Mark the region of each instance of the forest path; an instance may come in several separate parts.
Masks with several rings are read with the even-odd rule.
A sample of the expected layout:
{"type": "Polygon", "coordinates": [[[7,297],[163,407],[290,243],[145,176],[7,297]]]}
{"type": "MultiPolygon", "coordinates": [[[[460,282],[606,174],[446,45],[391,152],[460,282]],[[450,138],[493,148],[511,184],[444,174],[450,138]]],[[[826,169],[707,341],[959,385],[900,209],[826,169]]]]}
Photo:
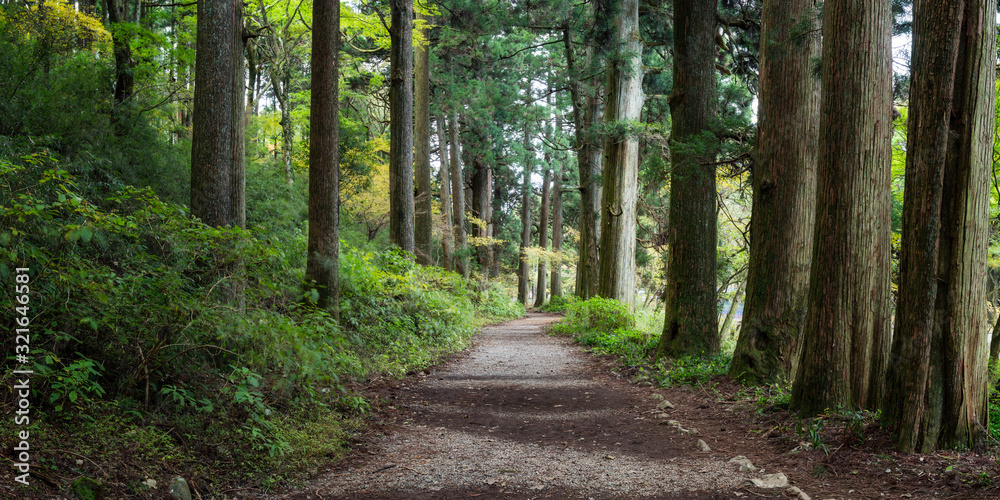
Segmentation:
{"type": "MultiPolygon", "coordinates": [[[[545,335],[545,331],[559,316],[529,313],[529,317],[482,329],[472,348],[455,359],[391,388],[386,396],[393,402],[384,418],[390,419],[381,435],[305,487],[274,498],[289,499],[456,498],[734,498],[750,476],[728,461],[733,456],[699,449],[699,437],[716,446],[708,436],[690,434],[666,423],[666,416],[655,410],[654,389],[637,387],[614,375],[567,339],[545,335]]],[[[665,410],[684,427],[689,427],[683,416],[697,409],[673,400],[676,410],[665,410]]]]}

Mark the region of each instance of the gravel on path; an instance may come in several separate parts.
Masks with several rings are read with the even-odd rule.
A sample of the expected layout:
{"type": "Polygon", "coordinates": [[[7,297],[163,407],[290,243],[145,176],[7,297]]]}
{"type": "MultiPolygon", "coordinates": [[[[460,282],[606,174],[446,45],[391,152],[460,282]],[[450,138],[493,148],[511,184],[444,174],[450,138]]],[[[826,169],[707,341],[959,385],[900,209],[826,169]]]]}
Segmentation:
{"type": "Polygon", "coordinates": [[[398,387],[394,402],[396,421],[389,432],[337,468],[305,486],[272,499],[463,498],[737,498],[751,475],[728,461],[731,457],[699,448],[697,429],[685,429],[683,423],[667,425],[670,410],[656,411],[657,400],[650,398],[652,390],[639,388],[594,368],[592,360],[566,339],[545,335],[546,328],[560,317],[533,313],[526,318],[483,329],[469,353],[398,387]]]}

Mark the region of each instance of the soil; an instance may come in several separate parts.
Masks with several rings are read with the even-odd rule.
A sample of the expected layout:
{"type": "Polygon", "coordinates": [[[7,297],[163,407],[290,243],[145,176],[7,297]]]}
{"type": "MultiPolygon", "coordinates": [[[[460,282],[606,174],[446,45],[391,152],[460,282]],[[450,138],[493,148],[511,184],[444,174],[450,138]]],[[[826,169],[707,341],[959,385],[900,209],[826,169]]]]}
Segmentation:
{"type": "Polygon", "coordinates": [[[546,335],[546,330],[559,316],[532,313],[526,318],[483,329],[472,348],[431,369],[403,381],[383,381],[368,388],[370,400],[375,401],[375,424],[356,441],[353,453],[305,486],[266,497],[271,499],[488,498],[814,498],[1000,498],[996,454],[945,452],[926,455],[895,454],[883,430],[871,418],[841,425],[832,417],[818,433],[823,449],[807,449],[808,433],[795,431],[799,422],[782,408],[759,409],[747,390],[721,377],[695,388],[656,388],[631,382],[617,359],[590,354],[567,338],[546,335]],[[767,489],[752,485],[749,480],[780,472],[788,478],[790,486],[767,489]],[[746,456],[758,470],[741,472],[731,458],[746,456]],[[655,409],[665,399],[673,408],[655,409]],[[700,439],[711,449],[702,451],[700,439]]]}

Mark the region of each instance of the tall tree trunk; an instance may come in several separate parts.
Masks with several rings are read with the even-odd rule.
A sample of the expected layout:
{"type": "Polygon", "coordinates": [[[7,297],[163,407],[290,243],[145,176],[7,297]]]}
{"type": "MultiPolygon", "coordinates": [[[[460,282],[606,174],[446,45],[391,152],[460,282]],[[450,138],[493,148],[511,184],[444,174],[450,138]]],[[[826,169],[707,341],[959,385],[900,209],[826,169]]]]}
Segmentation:
{"type": "Polygon", "coordinates": [[[500,228],[498,211],[494,211],[494,200],[495,180],[493,168],[489,169],[488,184],[488,199],[487,204],[489,225],[488,228],[488,235],[491,240],[490,249],[488,256],[490,260],[489,263],[489,277],[494,278],[499,277],[499,270],[500,264],[498,243],[494,241],[497,235],[497,228],[500,228]]]}
{"type": "MultiPolygon", "coordinates": [[[[559,171],[555,174],[553,183],[552,194],[553,213],[552,220],[552,251],[556,254],[561,254],[562,238],[563,211],[562,196],[562,164],[560,164],[559,171]]],[[[560,257],[554,261],[552,265],[550,291],[551,297],[562,297],[561,282],[562,261],[560,257]]]]}
{"type": "MultiPolygon", "coordinates": [[[[232,125],[231,134],[230,189],[230,224],[242,228],[246,228],[246,213],[245,192],[246,182],[245,159],[245,131],[246,125],[244,92],[245,88],[245,50],[246,40],[243,35],[243,22],[242,3],[237,3],[235,15],[235,32],[231,41],[233,56],[231,83],[232,104],[229,112],[232,125]]],[[[240,271],[244,270],[240,263],[240,271]]]]}
{"type": "Polygon", "coordinates": [[[985,280],[988,239],[989,187],[994,125],[995,37],[996,0],[966,0],[947,3],[917,2],[914,7],[913,73],[908,131],[899,294],[886,412],[895,427],[894,437],[898,451],[927,453],[939,448],[970,448],[980,440],[989,420],[986,342],[985,280]]]}
{"type": "Polygon", "coordinates": [[[582,299],[587,299],[598,295],[599,255],[599,239],[601,188],[600,178],[602,170],[603,150],[598,144],[591,127],[600,120],[600,97],[598,89],[592,89],[590,95],[586,96],[582,125],[578,136],[582,136],[582,143],[577,149],[581,196],[580,209],[580,228],[579,259],[577,273],[576,296],[582,299]]]}
{"type": "Polygon", "coordinates": [[[246,91],[245,122],[248,123],[256,108],[257,97],[256,93],[259,86],[259,79],[260,71],[258,59],[258,50],[255,43],[247,43],[246,50],[246,55],[248,74],[248,83],[246,91]]]}
{"type": "Polygon", "coordinates": [[[812,62],[820,53],[819,35],[801,33],[801,28],[816,16],[814,0],[765,0],[763,4],[760,59],[758,136],[753,175],[753,199],[746,300],[740,333],[728,374],[733,378],[748,384],[766,384],[789,380],[795,372],[800,337],[805,317],[815,215],[817,145],[819,126],[819,80],[812,71],[812,62]]]}
{"type": "MultiPolygon", "coordinates": [[[[739,282],[731,300],[731,302],[719,331],[721,339],[729,338],[729,331],[735,316],[735,312],[738,307],[741,300],[742,300],[741,295],[743,294],[748,282],[744,280],[739,282]]],[[[744,322],[746,317],[744,312],[744,322]]]]}
{"type": "Polygon", "coordinates": [[[587,299],[596,295],[598,287],[598,226],[600,206],[600,187],[598,181],[601,169],[602,151],[591,129],[592,124],[600,117],[600,99],[596,88],[589,89],[585,88],[579,73],[591,65],[593,57],[593,48],[588,46],[583,64],[586,68],[579,68],[573,47],[572,32],[568,20],[563,29],[563,39],[567,62],[575,128],[575,143],[580,183],[579,189],[581,196],[579,221],[580,239],[578,249],[577,275],[575,285],[575,295],[582,299],[587,299]]]}
{"type": "Polygon", "coordinates": [[[435,117],[437,132],[437,138],[440,162],[440,186],[442,241],[444,268],[448,271],[454,271],[453,230],[453,225],[451,191],[451,181],[446,126],[446,122],[442,112],[435,117]]]}
{"type": "Polygon", "coordinates": [[[990,373],[995,373],[994,370],[995,365],[1000,361],[1000,315],[998,315],[991,332],[991,338],[989,354],[989,359],[990,373]]]}
{"type": "MultiPolygon", "coordinates": [[[[463,179],[465,207],[465,212],[471,214],[475,213],[476,209],[474,204],[473,187],[473,168],[463,168],[463,179]]],[[[468,161],[465,150],[465,142],[462,142],[462,154],[461,158],[466,167],[472,163],[468,161]]]]}
{"type": "Polygon", "coordinates": [[[294,181],[294,176],[292,168],[292,158],[294,139],[294,130],[291,115],[292,109],[292,105],[289,93],[290,81],[290,71],[285,71],[280,74],[278,81],[273,84],[281,112],[280,124],[282,132],[282,147],[281,152],[286,184],[292,185],[294,181]]]}
{"type": "Polygon", "coordinates": [[[339,166],[338,137],[339,133],[338,104],[339,89],[338,80],[338,59],[340,27],[340,0],[313,0],[313,33],[311,63],[310,143],[309,192],[309,221],[306,275],[306,281],[316,288],[319,294],[318,306],[332,309],[335,317],[339,317],[338,299],[339,295],[338,275],[339,241],[339,166]]]}
{"type": "MultiPolygon", "coordinates": [[[[531,212],[530,208],[532,189],[530,179],[533,168],[532,155],[528,125],[526,121],[524,128],[524,155],[521,212],[521,220],[522,228],[518,262],[518,284],[517,301],[527,306],[530,281],[530,269],[528,259],[527,250],[531,245],[531,212]]],[[[530,87],[527,92],[530,96],[530,87]]]]}
{"type": "Polygon", "coordinates": [[[239,3],[233,0],[206,0],[198,4],[194,101],[191,180],[191,214],[209,225],[218,227],[232,224],[232,175],[235,146],[233,142],[236,136],[232,110],[237,96],[233,95],[236,57],[234,40],[242,35],[241,30],[239,3]]]}
{"type": "Polygon", "coordinates": [[[115,135],[120,136],[126,135],[131,127],[131,110],[132,104],[129,100],[134,92],[134,78],[133,73],[135,62],[132,57],[130,39],[125,34],[130,33],[130,29],[122,29],[121,24],[128,22],[125,13],[125,5],[119,0],[106,0],[107,14],[112,36],[112,45],[115,62],[115,81],[113,90],[114,102],[114,107],[111,112],[111,122],[114,127],[115,135]]]}
{"type": "Polygon", "coordinates": [[[802,355],[793,386],[792,403],[806,417],[834,408],[876,408],[884,379],[890,333],[890,189],[891,77],[890,0],[828,0],[823,7],[823,54],[816,224],[806,320],[802,338],[802,355]]]}
{"type": "MultiPolygon", "coordinates": [[[[191,214],[211,226],[245,226],[245,202],[243,96],[243,54],[242,9],[239,1],[201,1],[198,6],[197,47],[194,98],[191,176],[191,214]]],[[[245,269],[241,261],[224,265],[217,275],[226,281],[220,288],[228,300],[242,311],[244,304],[245,269]]]]}
{"type": "Polygon", "coordinates": [[[454,220],[455,246],[457,254],[456,261],[456,270],[465,278],[469,278],[469,252],[467,246],[465,223],[465,211],[466,207],[465,194],[465,179],[459,153],[458,125],[457,112],[451,111],[449,121],[451,181],[452,183],[453,203],[452,213],[454,220]]]}
{"type": "Polygon", "coordinates": [[[672,123],[670,142],[672,162],[668,237],[669,251],[666,282],[665,324],[656,355],[673,356],[716,354],[720,348],[717,311],[716,270],[717,230],[715,154],[718,140],[710,136],[709,121],[716,109],[715,40],[716,0],[676,0],[674,10],[675,19],[674,54],[674,88],[669,100],[672,123]]]}
{"type": "MultiPolygon", "coordinates": [[[[430,161],[430,109],[429,105],[430,85],[429,43],[426,39],[429,31],[424,23],[422,30],[424,41],[423,45],[415,47],[414,66],[414,126],[413,130],[415,149],[414,155],[416,179],[415,210],[415,220],[414,224],[416,261],[423,265],[431,265],[432,229],[432,207],[430,161]]],[[[430,22],[429,18],[422,14],[417,14],[418,19],[430,22]]]]}
{"type": "MultiPolygon", "coordinates": [[[[543,177],[542,194],[538,226],[539,230],[539,246],[543,252],[547,251],[548,241],[548,225],[550,194],[550,179],[551,171],[549,167],[551,158],[549,152],[546,151],[543,177]]],[[[540,307],[545,304],[548,273],[546,264],[548,260],[544,255],[539,258],[537,275],[535,301],[534,303],[535,307],[540,307]]]]}
{"type": "MultiPolygon", "coordinates": [[[[638,140],[633,130],[620,135],[609,134],[605,141],[605,157],[602,190],[598,296],[617,300],[630,305],[634,305],[635,287],[636,209],[638,182],[638,140]]],[[[628,128],[639,120],[643,102],[642,83],[643,74],[641,56],[643,47],[639,30],[638,0],[606,0],[610,5],[609,12],[613,13],[613,48],[609,59],[605,115],[605,123],[615,129],[628,128]]]]}
{"type": "Polygon", "coordinates": [[[414,228],[413,150],[413,61],[412,38],[413,0],[390,0],[390,121],[389,187],[390,193],[390,211],[389,216],[390,236],[391,242],[406,252],[415,253],[414,228]]]}
{"type": "Polygon", "coordinates": [[[485,146],[485,140],[481,135],[481,128],[467,123],[472,118],[468,115],[462,124],[465,140],[462,150],[465,157],[466,170],[471,170],[471,210],[472,216],[478,219],[472,226],[472,235],[480,241],[475,243],[477,262],[484,277],[488,277],[492,262],[492,247],[484,242],[491,236],[490,230],[492,219],[491,199],[492,181],[491,166],[486,162],[482,151],[485,146]]]}

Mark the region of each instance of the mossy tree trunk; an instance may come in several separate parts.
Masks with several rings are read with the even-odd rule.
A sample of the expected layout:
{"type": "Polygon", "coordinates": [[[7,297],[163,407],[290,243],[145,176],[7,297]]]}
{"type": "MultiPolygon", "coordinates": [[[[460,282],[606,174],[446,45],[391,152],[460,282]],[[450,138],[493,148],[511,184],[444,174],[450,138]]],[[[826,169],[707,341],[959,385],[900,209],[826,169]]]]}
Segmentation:
{"type": "Polygon", "coordinates": [[[339,316],[338,303],[339,293],[338,278],[339,238],[339,163],[338,140],[339,133],[338,104],[339,89],[338,80],[338,60],[340,25],[340,0],[313,0],[313,32],[311,62],[310,133],[309,196],[309,220],[306,273],[306,281],[316,288],[319,294],[318,306],[332,309],[335,317],[339,316]]]}
{"type": "Polygon", "coordinates": [[[665,322],[656,356],[710,355],[719,352],[720,344],[716,306],[716,264],[717,230],[715,158],[718,143],[709,130],[709,122],[716,108],[715,40],[716,6],[715,0],[676,0],[674,8],[675,22],[674,45],[674,89],[669,99],[672,124],[670,143],[672,162],[668,237],[669,251],[666,282],[665,322]]]}
{"type": "Polygon", "coordinates": [[[891,25],[890,0],[829,0],[823,5],[823,54],[816,224],[806,320],[802,338],[802,355],[793,385],[792,404],[806,417],[831,409],[876,408],[879,403],[888,353],[890,309],[890,241],[891,25]]]}
{"type": "Polygon", "coordinates": [[[747,384],[766,384],[790,380],[795,368],[808,291],[815,213],[817,148],[819,125],[819,79],[813,73],[811,65],[820,52],[820,35],[805,31],[817,14],[814,0],[765,0],[763,4],[761,35],[758,134],[753,173],[753,200],[746,299],[740,333],[729,372],[732,378],[747,384]]]}
{"type": "Polygon", "coordinates": [[[415,253],[414,226],[413,136],[413,55],[412,38],[413,0],[390,0],[390,70],[389,87],[390,115],[389,192],[390,200],[389,221],[391,242],[406,252],[415,253]]]}
{"type": "Polygon", "coordinates": [[[898,451],[926,453],[940,448],[969,448],[977,443],[989,420],[986,339],[985,282],[989,224],[989,181],[993,149],[996,0],[966,0],[946,3],[922,2],[914,6],[914,43],[902,233],[899,296],[889,378],[891,386],[885,410],[895,427],[894,436],[898,451]]]}
{"type": "Polygon", "coordinates": [[[594,122],[600,118],[600,101],[597,88],[585,85],[580,74],[592,65],[593,47],[587,46],[582,68],[579,67],[572,39],[572,32],[568,20],[563,29],[563,39],[566,54],[575,129],[575,145],[580,181],[579,190],[581,195],[579,221],[580,238],[579,243],[575,295],[583,300],[597,295],[599,263],[598,246],[598,228],[600,205],[600,187],[598,180],[600,176],[602,151],[601,147],[590,129],[594,122]]]}
{"type": "Polygon", "coordinates": [[[605,139],[605,157],[602,181],[601,228],[598,282],[598,293],[601,297],[615,299],[627,304],[634,304],[635,284],[636,211],[638,183],[638,139],[633,128],[639,121],[643,103],[642,80],[642,43],[639,31],[639,0],[607,0],[612,18],[612,51],[608,58],[605,122],[613,131],[605,139]]]}

